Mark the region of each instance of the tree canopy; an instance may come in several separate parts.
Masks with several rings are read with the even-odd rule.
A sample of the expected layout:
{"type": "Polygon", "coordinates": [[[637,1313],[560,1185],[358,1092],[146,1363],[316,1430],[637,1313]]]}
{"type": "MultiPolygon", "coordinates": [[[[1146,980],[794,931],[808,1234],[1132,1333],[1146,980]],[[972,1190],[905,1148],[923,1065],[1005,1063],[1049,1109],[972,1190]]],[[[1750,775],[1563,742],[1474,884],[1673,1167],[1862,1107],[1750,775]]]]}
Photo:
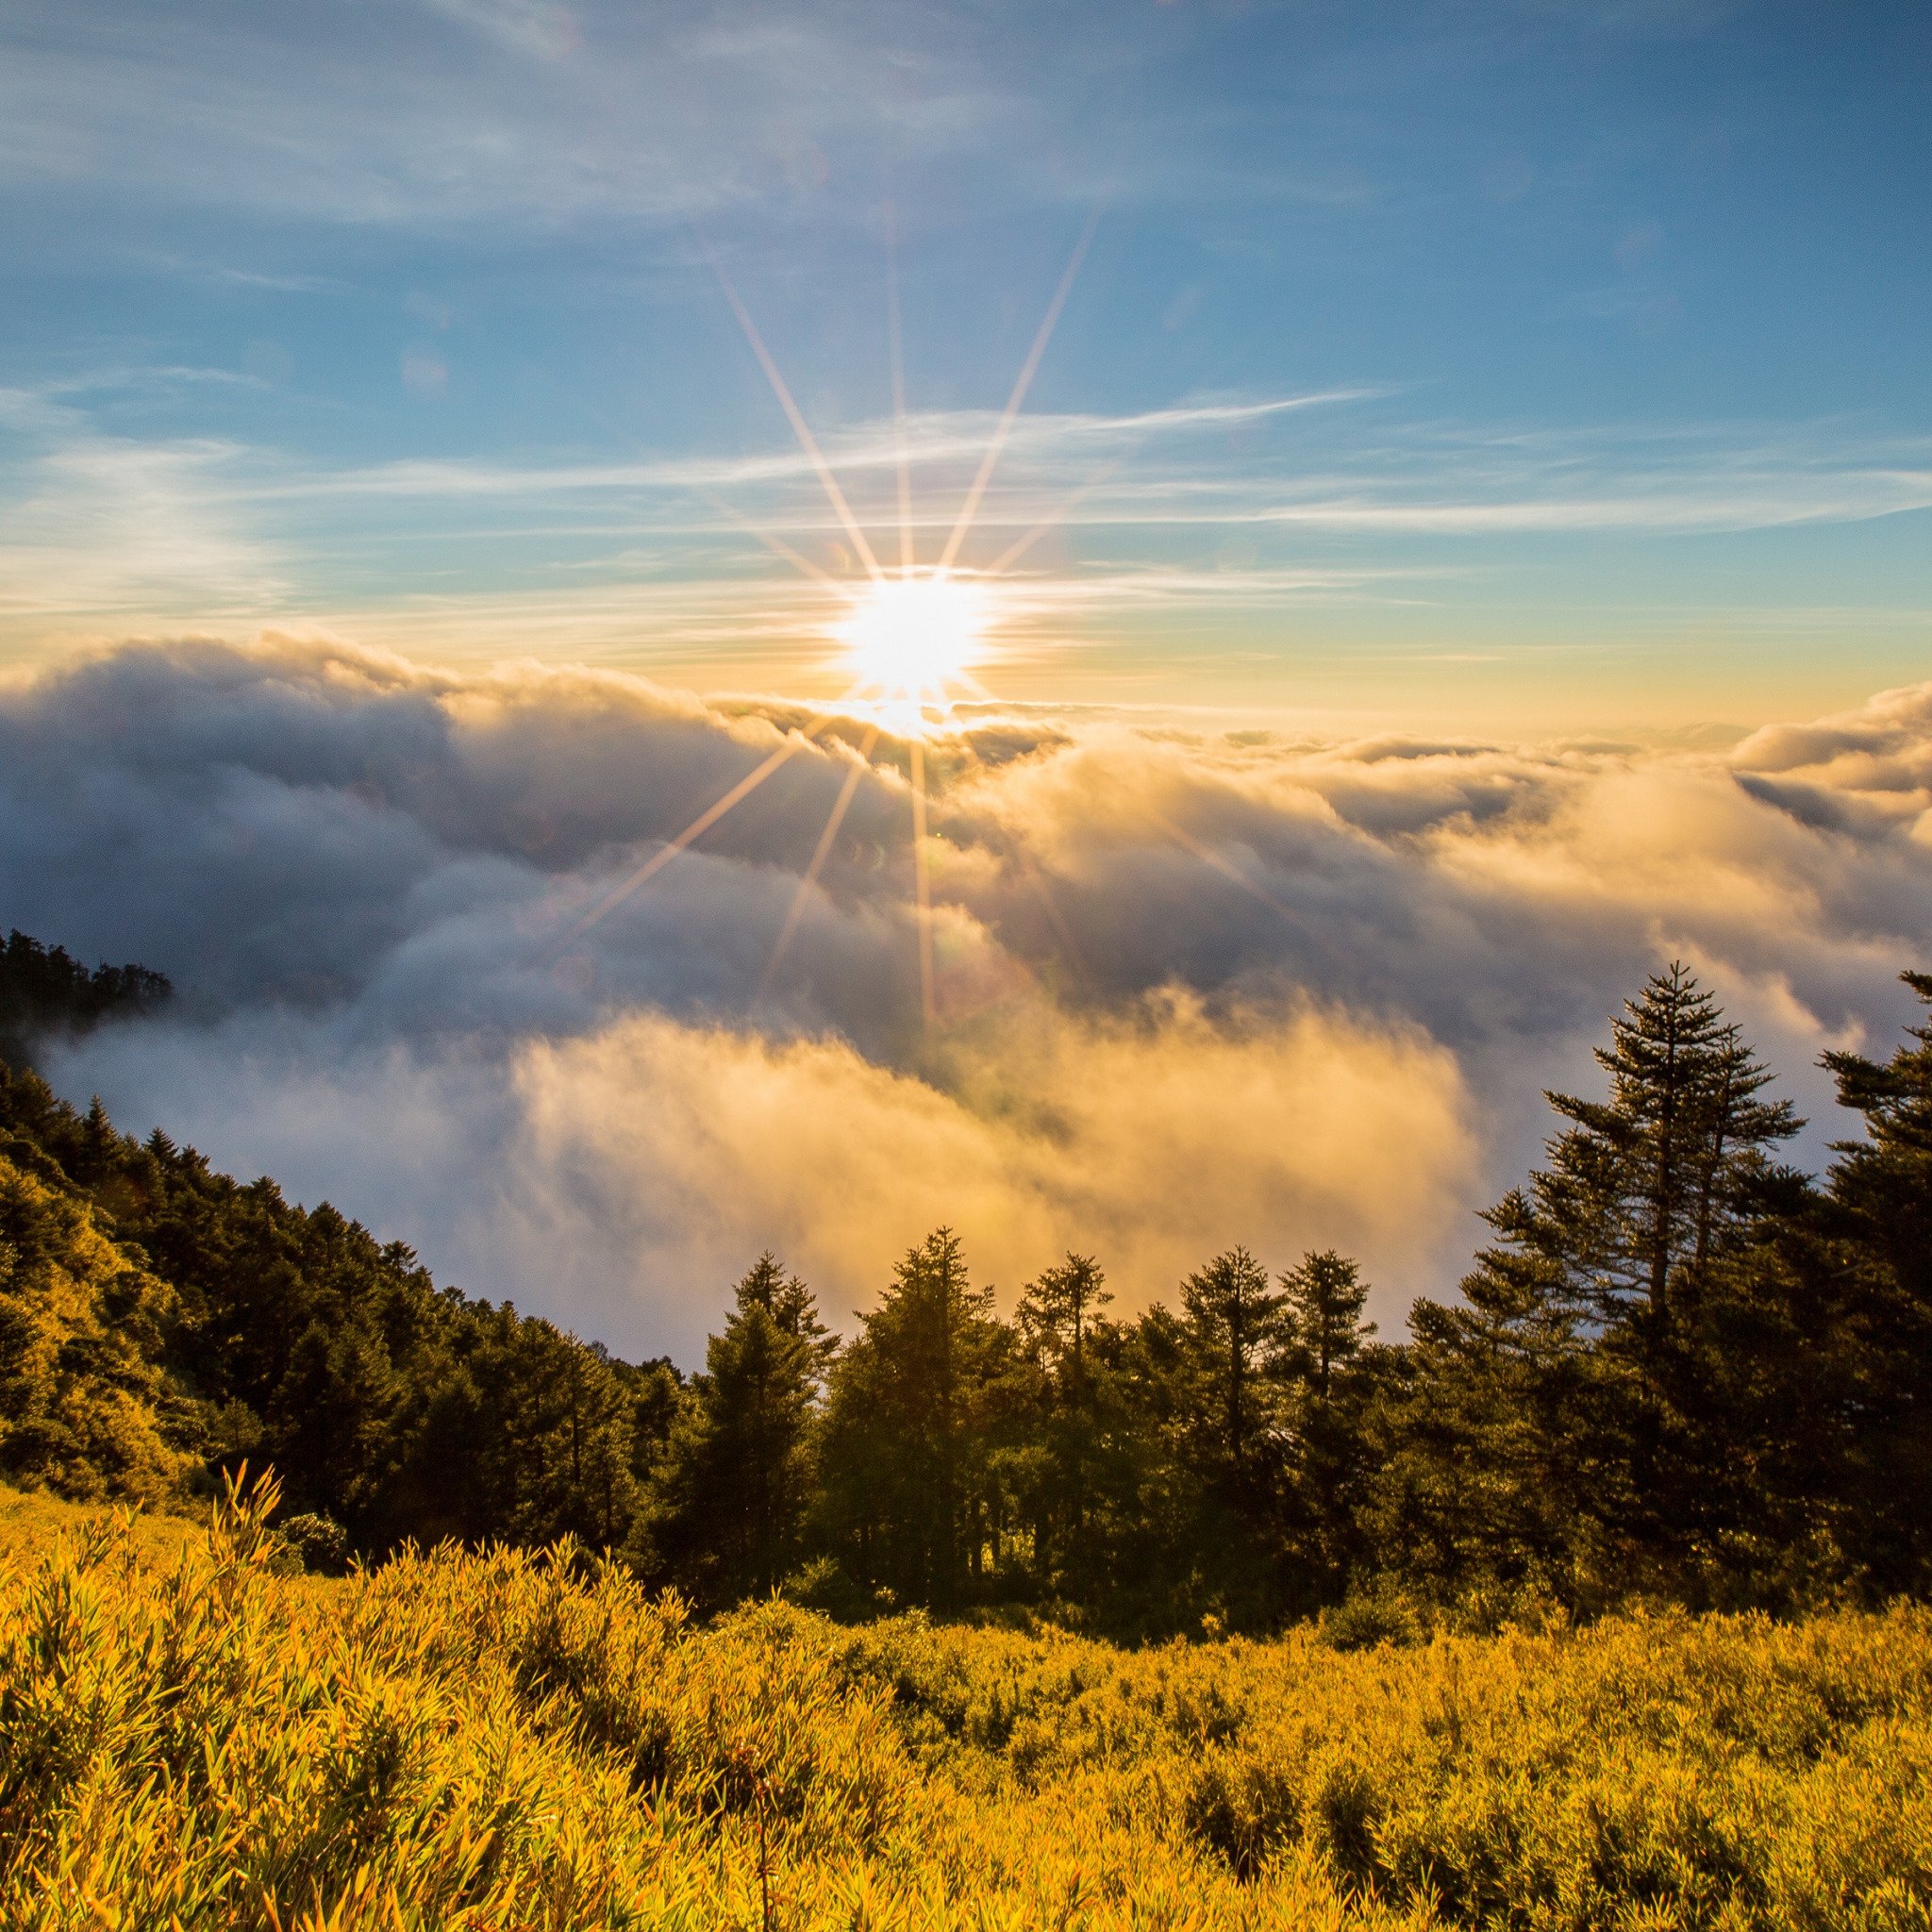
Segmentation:
{"type": "MultiPolygon", "coordinates": [[[[267,1179],[238,1183],[159,1133],[140,1143],[58,1100],[31,1071],[0,1067],[0,1474],[81,1496],[192,1494],[244,1458],[276,1468],[291,1507],[368,1557],[412,1540],[543,1543],[567,1534],[711,1608],[781,1590],[850,1614],[911,1604],[956,1615],[1013,1604],[1124,1636],[1274,1624],[1391,1590],[1465,1607],[1553,1600],[1583,1615],[1641,1595],[1692,1604],[1789,1606],[1825,1596],[1925,1593],[1932,1563],[1932,1021],[1886,1059],[1826,1057],[1856,1128],[1817,1180],[1777,1158],[1800,1123],[1714,995],[1679,963],[1654,974],[1609,1027],[1603,1098],[1551,1093],[1556,1124],[1538,1167],[1484,1215],[1490,1233],[1454,1299],[1416,1301],[1404,1338],[1379,1338],[1360,1267],[1336,1249],[1311,1250],[1277,1272],[1238,1244],[1189,1272],[1168,1303],[1121,1317],[1098,1258],[1075,1242],[1012,1296],[1010,1319],[947,1226],[905,1251],[847,1341],[831,1332],[808,1286],[768,1251],[740,1278],[700,1373],[624,1360],[517,1308],[467,1297],[328,1206],[296,1208],[267,1179]]],[[[1932,974],[1904,976],[1932,1005],[1932,974]]]]}

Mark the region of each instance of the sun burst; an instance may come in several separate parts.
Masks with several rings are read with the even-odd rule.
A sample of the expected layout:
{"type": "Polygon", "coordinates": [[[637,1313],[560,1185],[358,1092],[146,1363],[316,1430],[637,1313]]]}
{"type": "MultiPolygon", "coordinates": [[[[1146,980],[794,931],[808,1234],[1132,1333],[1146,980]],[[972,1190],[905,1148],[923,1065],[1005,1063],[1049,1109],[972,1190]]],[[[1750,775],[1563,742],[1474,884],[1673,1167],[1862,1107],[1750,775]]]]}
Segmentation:
{"type": "Polygon", "coordinates": [[[904,572],[884,575],[863,587],[854,598],[845,618],[832,628],[843,645],[853,680],[864,690],[876,690],[889,705],[921,710],[929,703],[944,704],[948,687],[959,681],[981,658],[991,613],[988,590],[981,584],[942,570],[904,572]]]}
{"type": "Polygon", "coordinates": [[[841,645],[851,684],[839,705],[786,740],[678,834],[601,895],[570,927],[570,937],[579,936],[649,881],[800,750],[857,707],[872,720],[785,916],[758,991],[767,991],[808,905],[882,731],[905,741],[911,812],[911,856],[918,930],[921,1003],[928,1037],[937,1019],[925,762],[926,738],[947,728],[959,695],[987,696],[973,671],[991,653],[988,639],[1002,615],[993,584],[1065,510],[1008,544],[991,566],[962,567],[957,561],[978,519],[990,484],[1098,224],[1097,209],[1079,237],[935,565],[921,565],[916,554],[893,234],[888,228],[888,328],[897,456],[898,568],[886,568],[723,264],[700,236],[719,283],[865,575],[858,584],[845,582],[707,491],[714,507],[843,606],[824,629],[841,645]]]}

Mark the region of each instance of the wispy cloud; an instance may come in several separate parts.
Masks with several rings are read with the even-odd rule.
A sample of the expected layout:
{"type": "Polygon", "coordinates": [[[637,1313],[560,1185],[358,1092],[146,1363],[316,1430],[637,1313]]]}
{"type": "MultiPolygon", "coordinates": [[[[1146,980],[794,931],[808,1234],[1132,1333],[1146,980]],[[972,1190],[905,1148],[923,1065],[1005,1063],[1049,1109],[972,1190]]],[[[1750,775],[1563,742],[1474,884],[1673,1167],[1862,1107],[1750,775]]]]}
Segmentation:
{"type": "MultiPolygon", "coordinates": [[[[468,624],[475,656],[530,622],[551,641],[646,625],[658,652],[822,638],[843,606],[760,548],[759,530],[857,583],[810,460],[790,442],[733,453],[668,453],[593,462],[440,458],[327,468],[225,439],[140,440],[104,428],[96,401],[118,388],[227,380],[219,370],[124,367],[0,396],[0,491],[10,483],[11,511],[0,545],[14,621],[95,612],[101,619],[353,623],[417,649],[468,624]]],[[[1049,411],[1018,419],[961,561],[969,569],[1008,558],[1000,620],[1015,643],[1044,625],[1061,638],[1134,614],[1265,610],[1288,600],[1383,604],[1456,597],[1478,569],[1491,580],[1531,560],[1541,539],[1677,537],[1875,520],[1932,508],[1932,443],[1852,434],[1840,424],[1621,430],[1501,430],[1413,420],[1399,391],[1358,387],[1262,398],[1208,397],[1137,412],[1049,411]]],[[[915,411],[903,428],[913,474],[913,538],[929,562],[952,526],[996,420],[991,410],[915,411]]],[[[893,525],[900,431],[891,419],[864,419],[824,431],[823,448],[879,541],[893,525]]]]}
{"type": "Polygon", "coordinates": [[[121,196],[343,223],[548,222],[613,214],[669,222],[769,196],[810,174],[812,153],[917,138],[922,153],[994,155],[1020,105],[982,65],[966,35],[917,30],[884,5],[838,15],[772,4],[733,18],[693,0],[649,8],[529,0],[383,0],[366,8],[270,16],[201,6],[92,8],[85,18],[33,2],[9,10],[0,68],[0,183],[112,182],[121,196]],[[418,77],[433,66],[439,84],[425,91],[418,77]]]}
{"type": "Polygon", "coordinates": [[[34,619],[81,613],[192,616],[205,622],[258,612],[282,603],[290,586],[277,568],[281,548],[263,533],[236,493],[236,478],[249,458],[235,445],[206,439],[150,441],[113,436],[95,429],[85,413],[44,393],[0,390],[0,448],[14,459],[0,471],[0,611],[34,619]]]}

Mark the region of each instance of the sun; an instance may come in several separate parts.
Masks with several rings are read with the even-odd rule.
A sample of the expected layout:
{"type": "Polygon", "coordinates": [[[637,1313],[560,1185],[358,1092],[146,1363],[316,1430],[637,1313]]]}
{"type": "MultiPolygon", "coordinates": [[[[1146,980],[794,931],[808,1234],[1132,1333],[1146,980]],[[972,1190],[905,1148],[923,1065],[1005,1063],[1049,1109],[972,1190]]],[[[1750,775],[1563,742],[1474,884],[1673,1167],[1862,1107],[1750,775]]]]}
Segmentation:
{"type": "Polygon", "coordinates": [[[844,646],[849,670],[861,686],[877,689],[890,699],[941,698],[947,685],[959,681],[982,657],[982,641],[991,617],[986,591],[980,584],[941,569],[884,575],[871,582],[856,597],[845,619],[834,628],[844,646]]]}
{"type": "MultiPolygon", "coordinates": [[[[934,940],[927,812],[925,740],[949,728],[960,695],[991,696],[973,673],[990,654],[985,636],[998,623],[1012,620],[1017,607],[994,586],[1032,544],[1069,511],[1080,492],[982,566],[959,566],[957,560],[974,530],[1001,456],[1099,221],[1097,209],[1081,234],[935,563],[918,560],[895,281],[889,253],[889,330],[896,440],[898,567],[885,567],[722,262],[705,246],[719,283],[849,544],[849,559],[868,575],[861,583],[841,580],[704,489],[713,507],[844,607],[820,633],[840,642],[851,686],[838,701],[805,728],[794,728],[757,765],[575,919],[570,936],[580,935],[649,881],[802,749],[856,708],[871,715],[777,935],[757,996],[762,998],[810,901],[879,737],[888,732],[904,741],[911,812],[911,852],[919,941],[922,1014],[929,1040],[936,1023],[934,940]]],[[[977,758],[969,736],[959,741],[966,758],[977,758]]]]}

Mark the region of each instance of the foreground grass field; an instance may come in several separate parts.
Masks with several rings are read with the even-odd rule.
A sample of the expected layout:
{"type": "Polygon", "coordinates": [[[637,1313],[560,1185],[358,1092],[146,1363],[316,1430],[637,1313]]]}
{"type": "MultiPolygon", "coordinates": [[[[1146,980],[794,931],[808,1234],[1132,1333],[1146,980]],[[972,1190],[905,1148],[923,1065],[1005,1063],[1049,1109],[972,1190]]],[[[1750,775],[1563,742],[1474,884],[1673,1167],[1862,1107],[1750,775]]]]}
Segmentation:
{"type": "Polygon", "coordinates": [[[934,1628],[906,1618],[850,1632],[781,1604],[751,1608],[706,1630],[575,1552],[413,1557],[341,1582],[280,1574],[256,1506],[227,1507],[207,1534],[22,1501],[0,1510],[0,1924],[11,1928],[261,1926],[323,1928],[1376,1926],[1902,1928],[1932,1924],[1932,1615],[1828,1615],[1802,1624],[1673,1618],[1337,1654],[1307,1636],[1126,1653],[1071,1638],[934,1628]]]}

